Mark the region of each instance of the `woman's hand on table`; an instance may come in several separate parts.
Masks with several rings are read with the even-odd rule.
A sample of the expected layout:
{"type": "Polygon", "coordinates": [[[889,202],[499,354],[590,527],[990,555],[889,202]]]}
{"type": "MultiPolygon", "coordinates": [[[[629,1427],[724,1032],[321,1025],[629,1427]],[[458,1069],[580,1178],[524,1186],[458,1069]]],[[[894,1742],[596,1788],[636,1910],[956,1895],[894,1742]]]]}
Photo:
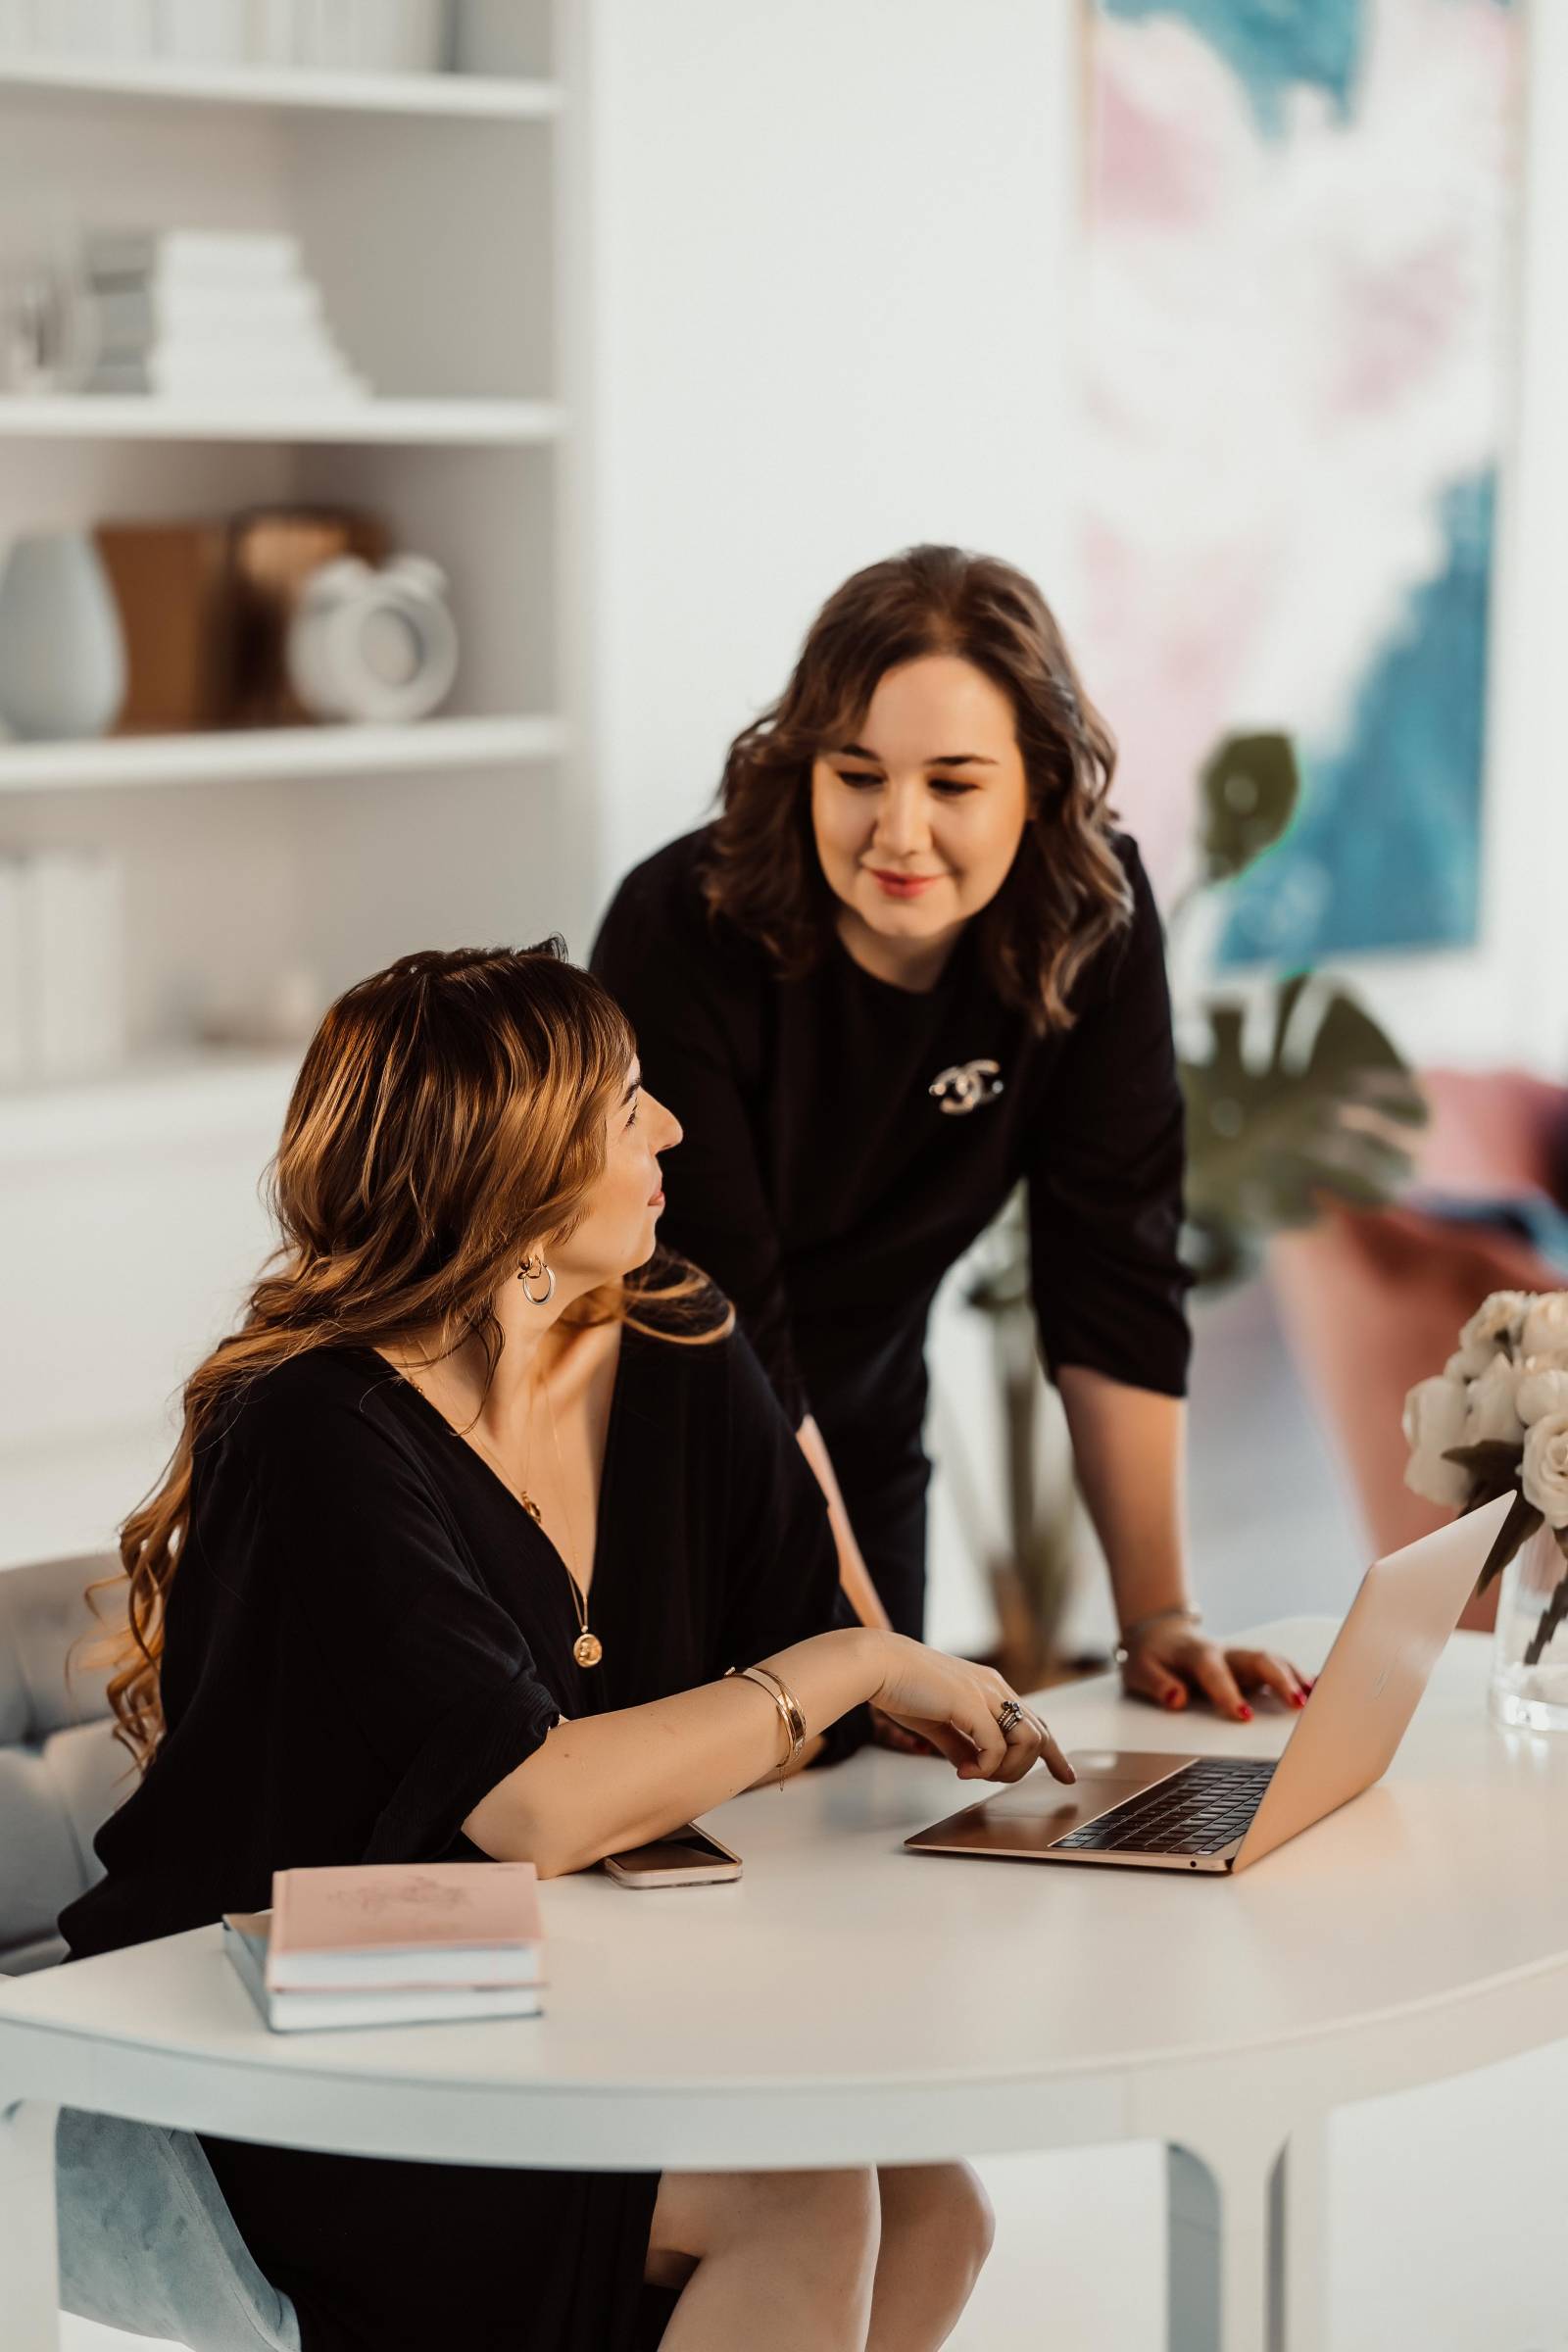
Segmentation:
{"type": "Polygon", "coordinates": [[[1076,1774],[1046,1725],[994,1669],[951,1657],[905,1637],[877,1631],[866,1637],[876,1642],[883,1679],[870,1694],[874,1719],[879,1716],[952,1762],[959,1778],[1014,1782],[1043,1760],[1057,1780],[1071,1783],[1076,1774]],[[1011,1717],[1004,1729],[1001,1719],[1006,1711],[1011,1717]]]}
{"type": "Polygon", "coordinates": [[[1299,1709],[1314,1684],[1290,1662],[1265,1650],[1224,1646],[1203,1639],[1189,1623],[1174,1619],[1151,1625],[1127,1644],[1128,1655],[1122,1669],[1123,1686],[1128,1694],[1178,1712],[1194,1698],[1207,1701],[1219,1715],[1244,1723],[1252,1717],[1249,1696],[1272,1691],[1288,1709],[1299,1709]]]}

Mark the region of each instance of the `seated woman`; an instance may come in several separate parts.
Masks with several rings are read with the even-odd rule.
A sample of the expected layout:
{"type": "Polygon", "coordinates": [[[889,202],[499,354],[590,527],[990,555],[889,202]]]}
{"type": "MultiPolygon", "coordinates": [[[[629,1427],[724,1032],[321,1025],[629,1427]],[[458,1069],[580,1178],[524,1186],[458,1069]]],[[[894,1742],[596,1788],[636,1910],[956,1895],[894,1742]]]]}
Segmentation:
{"type": "MultiPolygon", "coordinates": [[[[702,1275],[653,1251],[662,1198],[659,1153],[679,1142],[677,1122],[639,1087],[633,1036],[611,998],[551,946],[528,953],[416,954],[351,989],[325,1016],[296,1083],[274,1172],[282,1255],[255,1286],[244,1321],[186,1384],[184,1433],[165,1483],[123,1530],[132,1642],[112,1694],[142,1781],[97,1839],[108,1876],[61,1921],[74,1956],[120,1946],[268,1903],[272,1870],[289,1865],[530,1857],[548,1878],[660,1836],[784,1767],[834,1758],[856,1744],[868,1701],[938,1747],[964,1777],[1015,1781],[1043,1755],[1059,1779],[1071,1768],[1000,1677],[890,1633],[836,1623],[837,1561],[823,1495],[727,1305],[702,1275]]],[[[305,2352],[394,2352],[397,2347],[609,2352],[637,2342],[645,2280],[681,2292],[664,2340],[673,2352],[937,2346],[961,2311],[989,2240],[984,2195],[964,2167],[724,2178],[450,2168],[205,2140],[216,2175],[258,2263],[299,2308],[305,2352]]]]}

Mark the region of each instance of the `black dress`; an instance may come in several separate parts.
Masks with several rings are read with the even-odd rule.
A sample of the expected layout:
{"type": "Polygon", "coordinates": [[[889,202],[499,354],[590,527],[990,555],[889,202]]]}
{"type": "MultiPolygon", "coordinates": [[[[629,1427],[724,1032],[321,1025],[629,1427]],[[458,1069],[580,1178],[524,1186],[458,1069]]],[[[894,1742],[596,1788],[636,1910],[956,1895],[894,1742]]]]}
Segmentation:
{"type": "MultiPolygon", "coordinates": [[[[460,1827],[479,1797],[538,1746],[556,1720],[628,1707],[690,1688],[836,1622],[837,1561],[820,1493],[745,1338],[688,1347],[623,1331],[603,1471],[590,1615],[606,1648],[597,1670],[573,1662],[577,1623],[562,1557],[507,1488],[416,1391],[368,1349],[321,1348],[263,1375],[195,1465],[191,1531],[171,1591],[162,1684],[168,1733],[150,1772],[96,1839],[108,1876],[61,1918],[74,1956],[111,1949],[267,1904],[275,1867],[480,1857],[460,1827]]],[[[429,2166],[203,2140],[220,2184],[260,2267],[299,2307],[305,2352],[417,2352],[445,2343],[476,2352],[625,2352],[640,2339],[641,2280],[659,2176],[429,2166]]],[[[830,1735],[828,1755],[848,1753],[864,1731],[861,1709],[830,1735]]]]}
{"type": "Polygon", "coordinates": [[[665,1160],[663,1239],[713,1276],[730,1295],[795,1426],[811,1413],[824,1436],[868,1570],[898,1631],[920,1634],[925,1577],[924,1334],[936,1286],[1022,1179],[1027,1179],[1034,1304],[1047,1366],[1083,1365],[1156,1393],[1183,1394],[1190,1348],[1178,1250],[1185,1137],[1158,914],[1134,843],[1115,837],[1135,900],[1132,926],[1093,960],[1075,993],[1073,1029],[1039,1039],[990,985],[969,924],[933,992],[912,994],[868,975],[836,941],[804,978],[782,981],[764,948],[705,907],[699,873],[711,834],[706,829],[670,844],[623,880],[595,942],[591,966],[632,1019],[648,1086],[682,1121],[686,1138],[665,1160]],[[975,1061],[995,1062],[1000,1093],[982,1072],[972,1110],[944,1109],[931,1083],[975,1061]]]}

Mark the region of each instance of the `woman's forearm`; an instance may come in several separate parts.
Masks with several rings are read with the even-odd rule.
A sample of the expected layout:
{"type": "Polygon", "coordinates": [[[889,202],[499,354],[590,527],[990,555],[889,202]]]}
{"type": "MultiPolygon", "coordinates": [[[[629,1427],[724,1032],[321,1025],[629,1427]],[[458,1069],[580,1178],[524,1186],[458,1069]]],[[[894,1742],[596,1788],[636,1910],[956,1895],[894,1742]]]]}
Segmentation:
{"type": "Polygon", "coordinates": [[[829,1519],[838,1554],[841,1586],[861,1624],[887,1630],[890,1621],[865,1565],[847,1511],[828,1451],[814,1418],[808,1416],[797,1433],[798,1443],[828,1501],[829,1519]]]}
{"type": "MultiPolygon", "coordinates": [[[[541,1747],[485,1796],[462,1825],[470,1839],[495,1860],[532,1859],[543,1878],[579,1870],[613,1852],[654,1839],[775,1773],[788,1750],[784,1725],[768,1691],[737,1676],[632,1708],[564,1722],[551,1732],[541,1747]]],[[[811,1740],[880,1688],[882,1671],[876,1635],[858,1627],[814,1636],[754,1663],[770,1665],[796,1696],[811,1740]]]]}
{"type": "Polygon", "coordinates": [[[1079,1482],[1107,1562],[1119,1625],[1124,1628],[1156,1611],[1191,1603],[1184,1527],[1185,1404],[1181,1398],[1132,1387],[1083,1366],[1062,1366],[1057,1373],[1079,1482]]]}

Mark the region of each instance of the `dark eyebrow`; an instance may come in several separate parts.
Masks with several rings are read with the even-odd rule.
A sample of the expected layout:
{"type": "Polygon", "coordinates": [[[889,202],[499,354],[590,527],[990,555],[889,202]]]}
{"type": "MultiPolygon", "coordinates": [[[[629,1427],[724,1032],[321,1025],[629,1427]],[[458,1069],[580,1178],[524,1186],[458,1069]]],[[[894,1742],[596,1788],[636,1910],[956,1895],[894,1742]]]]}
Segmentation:
{"type": "MultiPolygon", "coordinates": [[[[983,755],[956,754],[932,757],[925,764],[929,767],[967,764],[996,764],[995,760],[983,755]]],[[[858,745],[851,744],[841,748],[835,757],[857,757],[867,760],[879,767],[883,764],[874,753],[858,745]]]]}
{"type": "Polygon", "coordinates": [[[619,1107],[624,1107],[640,1090],[641,1086],[640,1071],[629,1080],[619,1107]]]}

